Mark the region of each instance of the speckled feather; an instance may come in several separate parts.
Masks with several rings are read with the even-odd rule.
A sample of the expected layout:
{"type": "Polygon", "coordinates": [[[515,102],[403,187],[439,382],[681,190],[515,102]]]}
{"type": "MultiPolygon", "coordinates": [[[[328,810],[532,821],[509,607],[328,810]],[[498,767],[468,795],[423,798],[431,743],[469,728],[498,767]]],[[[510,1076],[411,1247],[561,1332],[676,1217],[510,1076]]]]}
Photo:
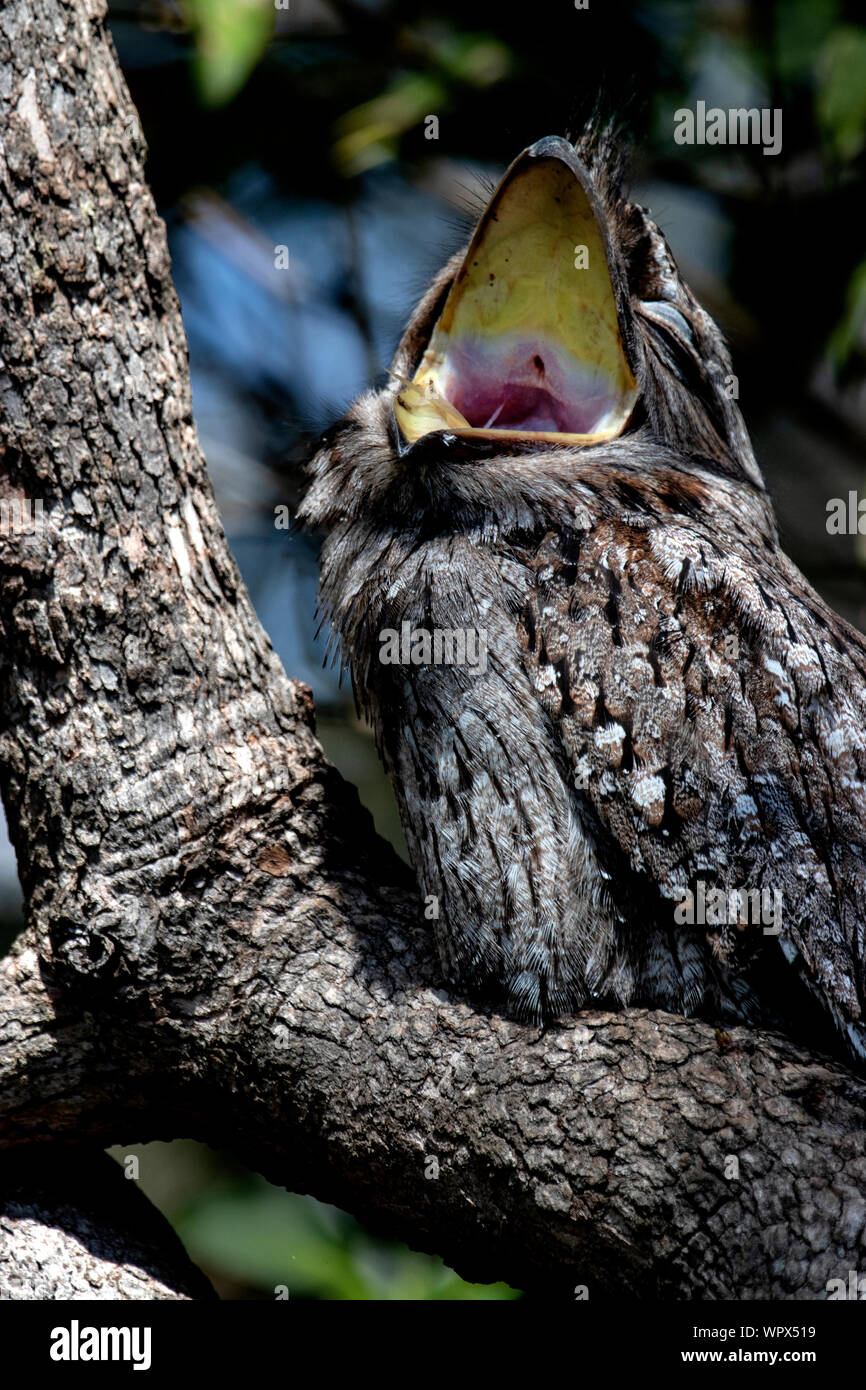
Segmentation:
{"type": "Polygon", "coordinates": [[[398,457],[390,413],[399,378],[411,375],[461,258],[451,260],[414,313],[395,359],[393,384],[363,396],[322,441],[302,515],[325,531],[321,595],[391,777],[422,892],[438,899],[437,940],[449,978],[473,989],[498,990],[521,1017],[546,1020],[591,1002],[652,1004],[672,1011],[797,1026],[815,998],[855,1056],[866,1057],[862,1011],[866,980],[866,642],[823,603],[778,546],[773,514],[738,408],[723,389],[731,364],[717,327],[692,298],[657,227],[618,192],[618,154],[606,135],[584,137],[577,146],[604,202],[629,306],[630,354],[637,367],[643,403],[632,427],[616,440],[586,448],[526,444],[483,448],[440,434],[398,457]],[[476,629],[487,637],[487,667],[381,664],[380,633],[406,622],[414,629],[476,629]],[[700,881],[717,888],[781,892],[781,933],[765,934],[760,925],[678,925],[674,906],[700,881]]]}

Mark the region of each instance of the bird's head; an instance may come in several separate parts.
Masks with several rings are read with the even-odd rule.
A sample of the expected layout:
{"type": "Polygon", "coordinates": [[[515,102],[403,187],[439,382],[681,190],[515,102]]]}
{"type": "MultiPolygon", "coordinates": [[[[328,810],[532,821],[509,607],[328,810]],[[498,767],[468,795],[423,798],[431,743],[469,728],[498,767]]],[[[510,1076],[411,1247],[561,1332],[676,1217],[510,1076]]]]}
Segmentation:
{"type": "Polygon", "coordinates": [[[352,505],[349,486],[334,490],[333,461],[357,463],[365,493],[399,464],[397,478],[450,458],[528,460],[536,474],[540,456],[562,467],[565,459],[618,458],[646,459],[651,449],[720,478],[731,490],[744,485],[771,532],[773,515],[735,396],[731,362],[720,331],[685,285],[665,239],[646,210],[621,194],[621,153],[614,135],[590,131],[574,144],[559,136],[541,139],[516,157],[495,189],[468,245],[443,268],[413,313],[396,353],[386,387],[356,403],[343,425],[364,435],[355,441],[338,429],[339,450],[328,439],[313,469],[322,485],[328,475],[329,495],[314,483],[304,508],[308,520],[327,524],[352,505]]]}

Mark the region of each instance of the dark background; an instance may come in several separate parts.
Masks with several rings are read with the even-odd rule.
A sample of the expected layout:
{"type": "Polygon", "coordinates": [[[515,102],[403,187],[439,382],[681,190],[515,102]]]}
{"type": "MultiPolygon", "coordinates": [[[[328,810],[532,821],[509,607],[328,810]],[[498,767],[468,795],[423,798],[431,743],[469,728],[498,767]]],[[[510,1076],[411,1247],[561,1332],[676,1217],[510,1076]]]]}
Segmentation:
{"type": "MultiPolygon", "coordinates": [[[[351,0],[211,0],[109,4],[110,23],[149,147],[148,176],[167,226],[189,341],[196,417],[224,522],[260,616],[289,672],[313,686],[325,751],[360,789],[382,832],[403,850],[394,802],[369,740],[333,670],[322,670],[324,639],[315,640],[316,542],[274,527],[274,508],[297,505],[310,444],[362,388],[382,375],[412,304],[440,263],[461,241],[489,183],[522,148],[545,134],[576,132],[597,101],[627,124],[634,144],[632,187],[637,200],[651,207],[696,295],[723,326],[732,348],[741,406],[777,506],[784,546],[818,589],[849,621],[866,628],[866,537],[830,535],[826,528],[828,500],[863,487],[866,416],[866,27],[857,20],[863,6],[827,0],[715,4],[665,0],[618,4],[593,0],[584,11],[568,0],[495,6],[451,0],[433,5],[351,0]],[[674,112],[702,100],[709,106],[781,108],[782,153],[764,157],[760,147],[679,146],[673,140],[674,112]],[[438,140],[425,139],[425,116],[438,116],[438,140]],[[288,250],[289,270],[274,268],[278,246],[288,250]]],[[[343,1213],[273,1187],[202,1145],[181,1141],[114,1150],[118,1157],[138,1155],[142,1187],[171,1218],[190,1252],[227,1297],[267,1298],[285,1284],[294,1298],[510,1298],[511,1290],[466,1285],[435,1259],[376,1241],[343,1213]]],[[[0,836],[0,919],[8,938],[20,920],[12,854],[0,836]]]]}

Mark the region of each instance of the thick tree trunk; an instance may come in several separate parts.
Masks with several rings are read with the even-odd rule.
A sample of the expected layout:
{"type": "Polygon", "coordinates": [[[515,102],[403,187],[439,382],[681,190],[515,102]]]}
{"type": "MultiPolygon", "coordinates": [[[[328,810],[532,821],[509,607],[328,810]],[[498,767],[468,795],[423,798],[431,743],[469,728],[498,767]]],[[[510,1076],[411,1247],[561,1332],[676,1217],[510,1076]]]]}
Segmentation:
{"type": "Polygon", "coordinates": [[[7,1148],[40,1141],[99,1142],[191,1135],[232,1149],[275,1181],[338,1203],[413,1245],[437,1251],[470,1279],[506,1279],[524,1288],[687,1298],[824,1297],[827,1281],[857,1267],[866,1233],[865,1082],[775,1036],[738,1029],[722,1037],[705,1024],[656,1013],[588,1014],[542,1035],[443,993],[418,890],[315,743],[310,691],[286,678],[253,612],[220,528],[191,416],[185,344],[162,227],[143,179],[140,135],[97,0],[11,0],[0,14],[0,119],[6,140],[0,170],[0,500],[13,523],[0,529],[0,781],[25,893],[27,928],[3,967],[0,1003],[0,1140],[7,1148]],[[24,501],[42,504],[39,524],[24,526],[24,501]]]}

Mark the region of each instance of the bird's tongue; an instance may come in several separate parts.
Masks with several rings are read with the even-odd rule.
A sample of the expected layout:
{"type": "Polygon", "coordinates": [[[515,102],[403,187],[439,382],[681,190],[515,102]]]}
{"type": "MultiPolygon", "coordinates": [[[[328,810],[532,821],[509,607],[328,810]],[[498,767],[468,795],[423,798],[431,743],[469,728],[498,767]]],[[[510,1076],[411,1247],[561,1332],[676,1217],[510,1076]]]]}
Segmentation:
{"type": "Polygon", "coordinates": [[[612,437],[622,431],[637,400],[637,386],[624,350],[608,257],[608,243],[589,181],[567,141],[549,137],[526,150],[507,171],[478,227],[413,380],[397,395],[394,414],[407,441],[437,429],[554,436],[584,443],[612,437]]]}

